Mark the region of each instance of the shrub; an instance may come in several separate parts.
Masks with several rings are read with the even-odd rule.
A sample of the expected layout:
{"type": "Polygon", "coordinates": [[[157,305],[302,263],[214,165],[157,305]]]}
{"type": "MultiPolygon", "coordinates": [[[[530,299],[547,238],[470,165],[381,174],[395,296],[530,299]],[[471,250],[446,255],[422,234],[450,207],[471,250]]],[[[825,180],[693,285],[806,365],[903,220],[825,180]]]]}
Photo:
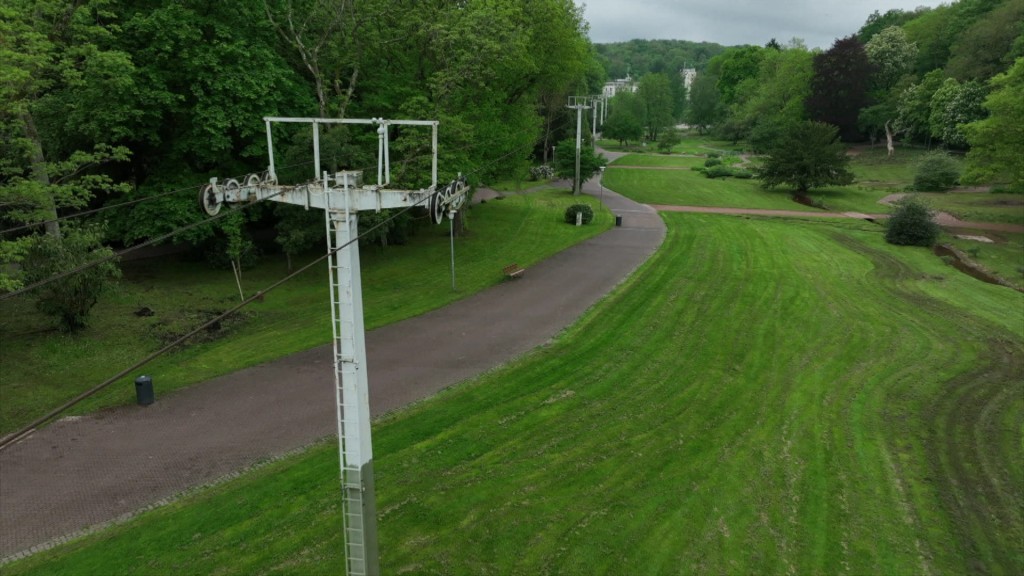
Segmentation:
{"type": "Polygon", "coordinates": [[[928,247],[934,245],[939,235],[940,230],[933,218],[933,212],[924,204],[911,196],[898,202],[896,209],[886,224],[885,238],[888,243],[898,245],[924,246],[928,247]]]}
{"type": "Polygon", "coordinates": [[[577,212],[582,214],[582,224],[588,224],[593,220],[594,214],[592,209],[589,205],[583,204],[575,204],[568,207],[565,212],[565,222],[571,224],[576,224],[577,212]]]}
{"type": "Polygon", "coordinates": [[[531,167],[530,172],[530,179],[535,181],[540,180],[549,180],[555,176],[555,169],[547,164],[543,165],[531,167]]]}
{"type": "Polygon", "coordinates": [[[722,155],[721,154],[717,152],[711,152],[706,155],[708,159],[713,159],[718,158],[722,155]]]}
{"type": "Polygon", "coordinates": [[[716,165],[706,169],[705,174],[706,177],[711,178],[730,177],[733,173],[733,172],[729,167],[721,165],[716,165]]]}
{"type": "Polygon", "coordinates": [[[693,166],[692,165],[691,170],[697,172],[704,173],[706,169],[702,166],[693,166]]]}
{"type": "Polygon", "coordinates": [[[733,169],[731,176],[738,179],[753,179],[753,173],[747,170],[741,169],[733,169]]]}
{"type": "Polygon", "coordinates": [[[935,151],[926,155],[919,165],[914,180],[913,188],[918,191],[927,192],[939,192],[948,191],[956,185],[960,176],[957,164],[947,153],[940,151],[935,151]]]}
{"type": "Polygon", "coordinates": [[[704,166],[709,168],[715,166],[721,165],[722,163],[718,156],[710,157],[705,161],[704,166]]]}
{"type": "MultiPolygon", "coordinates": [[[[113,261],[107,261],[55,281],[49,282],[36,291],[36,306],[42,313],[57,319],[61,330],[65,332],[74,332],[86,326],[89,313],[100,297],[109,290],[120,275],[120,270],[113,261]]],[[[26,284],[48,279],[72,269],[113,256],[113,251],[101,244],[101,231],[94,228],[74,228],[66,225],[63,229],[63,237],[44,235],[34,238],[23,264],[26,284]]]]}

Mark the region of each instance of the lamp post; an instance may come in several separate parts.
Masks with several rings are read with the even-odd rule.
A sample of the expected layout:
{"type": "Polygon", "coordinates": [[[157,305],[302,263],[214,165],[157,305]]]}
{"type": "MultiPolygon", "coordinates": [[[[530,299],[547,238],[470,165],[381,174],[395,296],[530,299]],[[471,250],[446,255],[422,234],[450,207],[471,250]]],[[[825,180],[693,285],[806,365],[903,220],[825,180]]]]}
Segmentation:
{"type": "Polygon", "coordinates": [[[598,169],[600,169],[600,177],[599,181],[601,189],[601,200],[603,204],[603,194],[604,190],[603,185],[603,175],[605,171],[606,166],[602,166],[598,169]]]}
{"type": "Polygon", "coordinates": [[[553,144],[552,149],[552,163],[553,165],[557,165],[556,145],[555,147],[553,144]]]}

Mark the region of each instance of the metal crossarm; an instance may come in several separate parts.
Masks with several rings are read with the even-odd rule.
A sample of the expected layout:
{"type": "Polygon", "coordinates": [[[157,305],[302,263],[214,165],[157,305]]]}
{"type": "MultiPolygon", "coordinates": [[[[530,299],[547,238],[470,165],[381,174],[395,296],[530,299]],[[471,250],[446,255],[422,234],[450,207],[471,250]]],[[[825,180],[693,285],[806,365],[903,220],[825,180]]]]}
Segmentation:
{"type": "Polygon", "coordinates": [[[464,202],[468,188],[462,177],[439,190],[437,186],[437,121],[366,119],[282,118],[267,117],[266,122],[270,165],[266,172],[220,182],[214,178],[200,190],[199,203],[208,214],[216,214],[224,204],[269,200],[325,210],[333,346],[342,510],[347,574],[352,575],[380,575],[378,548],[368,377],[358,243],[358,212],[419,206],[428,210],[434,223],[440,223],[446,214],[451,218],[464,202]],[[377,185],[364,185],[362,171],[346,171],[331,175],[320,171],[319,133],[321,124],[357,124],[377,126],[378,142],[377,185]],[[432,182],[429,188],[417,190],[397,190],[388,188],[391,178],[388,128],[391,124],[432,127],[432,182]],[[311,124],[313,129],[314,181],[287,187],[280,184],[275,171],[271,125],[278,122],[311,124]]]}

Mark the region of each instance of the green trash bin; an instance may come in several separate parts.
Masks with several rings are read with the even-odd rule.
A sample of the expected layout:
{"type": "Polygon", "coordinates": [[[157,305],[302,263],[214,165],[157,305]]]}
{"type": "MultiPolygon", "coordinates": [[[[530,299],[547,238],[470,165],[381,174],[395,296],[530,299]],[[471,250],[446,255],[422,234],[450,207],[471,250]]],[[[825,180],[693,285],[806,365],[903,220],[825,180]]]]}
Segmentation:
{"type": "Polygon", "coordinates": [[[138,405],[145,406],[152,404],[155,400],[155,397],[152,380],[150,376],[143,375],[135,379],[136,392],[138,405]]]}

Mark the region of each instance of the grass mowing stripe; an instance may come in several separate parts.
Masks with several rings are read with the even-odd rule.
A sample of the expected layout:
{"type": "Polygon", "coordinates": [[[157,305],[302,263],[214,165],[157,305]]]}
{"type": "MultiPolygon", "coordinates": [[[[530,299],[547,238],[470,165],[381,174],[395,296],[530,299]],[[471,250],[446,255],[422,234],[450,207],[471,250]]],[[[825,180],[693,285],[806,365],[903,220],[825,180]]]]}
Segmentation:
{"type": "MultiPolygon", "coordinates": [[[[436,573],[630,572],[905,573],[1012,572],[1021,560],[1020,424],[1024,407],[1020,399],[1024,334],[956,302],[985,302],[988,309],[1021,310],[1024,295],[956,275],[930,254],[884,245],[877,230],[788,221],[668,214],[669,232],[661,250],[628,281],[550,344],[504,367],[375,423],[375,442],[383,568],[389,572],[436,573]]],[[[103,534],[5,567],[11,574],[60,573],[90,563],[121,574],[137,566],[180,573],[318,573],[338,569],[341,546],[336,522],[336,454],[327,445],[103,534]]]]}

